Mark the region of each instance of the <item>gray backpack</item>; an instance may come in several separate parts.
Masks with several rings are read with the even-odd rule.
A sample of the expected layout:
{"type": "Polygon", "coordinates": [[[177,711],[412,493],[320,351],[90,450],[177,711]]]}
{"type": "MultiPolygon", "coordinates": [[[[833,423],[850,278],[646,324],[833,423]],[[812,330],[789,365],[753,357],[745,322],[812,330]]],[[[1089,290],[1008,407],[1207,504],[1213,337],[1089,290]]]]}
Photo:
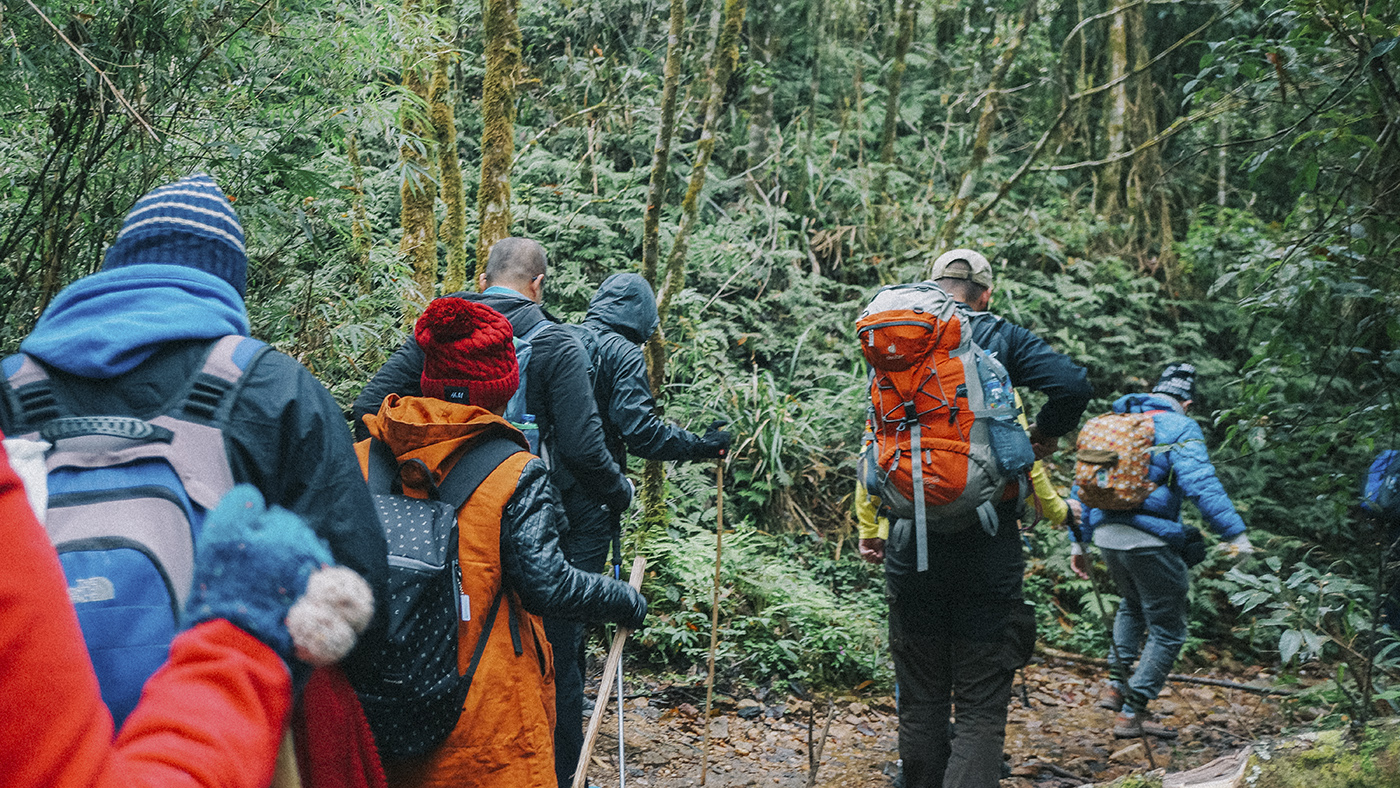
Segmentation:
{"type": "Polygon", "coordinates": [[[198,372],[182,387],[158,416],[148,419],[92,413],[64,393],[62,385],[37,360],[19,353],[3,360],[4,389],[14,421],[10,437],[41,439],[53,445],[46,455],[48,500],[45,528],[59,556],[105,703],[119,726],[135,706],[145,682],[166,659],[170,643],[180,627],[179,615],[192,584],[195,542],[205,516],[234,484],[222,435],[245,374],[268,349],[264,342],[241,336],[228,336],[211,343],[198,372]]]}

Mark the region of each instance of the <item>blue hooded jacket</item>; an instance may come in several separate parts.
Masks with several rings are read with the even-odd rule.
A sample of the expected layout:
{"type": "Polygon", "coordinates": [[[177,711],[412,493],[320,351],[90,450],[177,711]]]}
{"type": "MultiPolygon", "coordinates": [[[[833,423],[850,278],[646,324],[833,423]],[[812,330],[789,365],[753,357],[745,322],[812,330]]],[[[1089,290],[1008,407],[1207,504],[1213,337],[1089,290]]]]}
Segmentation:
{"type": "MultiPolygon", "coordinates": [[[[1149,480],[1159,485],[1138,510],[1121,512],[1086,508],[1081,532],[1077,534],[1071,529],[1071,540],[1091,541],[1094,528],[1105,522],[1128,524],[1159,538],[1174,547],[1181,546],[1186,527],[1181,521],[1180,512],[1183,498],[1188,498],[1197,506],[1210,528],[1221,540],[1230,540],[1244,532],[1246,527],[1221,484],[1209,459],[1202,431],[1194,420],[1178,412],[1175,400],[1163,394],[1130,394],[1113,402],[1112,410],[1117,413],[1152,413],[1155,431],[1154,444],[1159,447],[1170,447],[1153,454],[1149,470],[1149,480]]],[[[1074,489],[1072,498],[1078,499],[1078,488],[1074,489]]]]}
{"type": "Polygon", "coordinates": [[[214,339],[227,335],[249,335],[249,323],[243,301],[231,284],[210,273],[188,267],[165,264],[137,264],[100,272],[71,283],[54,299],[19,349],[65,372],[87,378],[111,379],[133,370],[163,346],[173,341],[214,339]]]}

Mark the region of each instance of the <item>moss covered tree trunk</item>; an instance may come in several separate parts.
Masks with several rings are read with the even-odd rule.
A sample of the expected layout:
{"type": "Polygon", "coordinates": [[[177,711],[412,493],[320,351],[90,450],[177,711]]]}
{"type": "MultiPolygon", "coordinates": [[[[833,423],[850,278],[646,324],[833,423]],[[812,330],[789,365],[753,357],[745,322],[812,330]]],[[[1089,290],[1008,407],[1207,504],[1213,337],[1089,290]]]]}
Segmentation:
{"type": "Polygon", "coordinates": [[[430,116],[436,140],[439,166],[441,195],[446,213],[439,229],[440,237],[446,248],[446,269],[443,279],[443,293],[462,291],[465,286],[467,251],[465,247],[466,234],[465,195],[457,142],[453,104],[451,72],[450,67],[455,56],[450,49],[444,48],[437,55],[430,91],[430,116]]]}
{"type": "Polygon", "coordinates": [[[774,93],[775,80],[771,68],[778,41],[775,34],[776,20],[780,18],[783,10],[779,0],[767,0],[751,18],[748,37],[752,62],[748,70],[750,78],[748,110],[749,115],[747,159],[750,172],[749,187],[754,194],[762,190],[764,162],[769,157],[771,131],[774,124],[774,93]]]}
{"type": "Polygon", "coordinates": [[[353,130],[346,134],[346,153],[351,172],[352,181],[351,190],[351,230],[352,246],[355,256],[356,284],[361,294],[367,294],[372,287],[371,254],[372,244],[371,230],[365,206],[365,189],[363,168],[360,160],[356,135],[353,130]]]}
{"type": "Polygon", "coordinates": [[[510,235],[511,215],[510,171],[514,154],[514,131],[516,83],[521,65],[521,35],[517,20],[517,10],[515,0],[484,0],[485,68],[481,106],[483,127],[481,147],[482,163],[480,187],[478,193],[479,236],[477,243],[476,278],[484,273],[488,254],[495,242],[510,235]]]}
{"type": "Polygon", "coordinates": [[[677,97],[679,87],[682,53],[681,39],[684,33],[686,9],[685,0],[671,0],[660,121],[653,153],[644,218],[644,230],[642,252],[642,274],[654,291],[658,286],[657,271],[660,247],[660,214],[665,202],[671,143],[674,137],[677,97]]]}
{"type": "Polygon", "coordinates": [[[887,171],[895,162],[895,145],[899,108],[899,96],[906,65],[907,55],[913,40],[915,16],[918,8],[918,0],[903,0],[897,18],[897,33],[894,40],[891,65],[887,78],[887,95],[880,150],[881,173],[878,191],[883,195],[887,182],[887,171]]]}
{"type": "MultiPolygon", "coordinates": [[[[688,239],[698,218],[699,199],[716,142],[715,132],[727,85],[738,60],[739,37],[747,7],[746,0],[725,0],[723,23],[716,41],[712,60],[714,67],[710,75],[705,117],[696,147],[695,161],[686,193],[681,204],[681,220],[667,261],[665,279],[658,293],[658,310],[663,326],[674,294],[684,286],[688,239]]],[[[643,529],[648,532],[665,527],[668,517],[665,502],[665,482],[664,467],[660,461],[649,461],[644,472],[642,489],[643,529]]],[[[651,388],[659,396],[664,394],[666,356],[663,331],[660,327],[648,342],[646,350],[651,388]]]]}
{"type": "Polygon", "coordinates": [[[1108,55],[1108,81],[1114,83],[1105,100],[1103,127],[1109,162],[1099,171],[1095,180],[1095,205],[1097,213],[1112,220],[1122,215],[1122,162],[1117,157],[1127,151],[1128,89],[1126,77],[1128,70],[1128,13],[1121,9],[1110,21],[1107,41],[1108,55]]]}
{"type": "Polygon", "coordinates": [[[826,25],[825,12],[825,0],[813,0],[809,8],[808,29],[811,39],[810,58],[811,62],[809,82],[808,101],[802,147],[802,165],[799,169],[797,194],[802,195],[799,203],[804,209],[815,210],[814,196],[812,192],[810,173],[814,165],[814,141],[816,122],[820,106],[823,46],[826,25]]]}
{"type": "Polygon", "coordinates": [[[959,187],[947,217],[938,234],[934,252],[938,254],[956,244],[956,235],[960,228],[974,193],[981,169],[989,156],[991,136],[995,126],[998,94],[1014,59],[1036,14],[1036,0],[1028,0],[1018,25],[1010,41],[1003,50],[991,76],[983,97],[983,102],[975,135],[970,160],[959,181],[959,187]]]}
{"type": "MultiPolygon", "coordinates": [[[[437,276],[437,229],[435,215],[437,185],[432,170],[435,163],[432,149],[434,133],[429,120],[421,110],[429,102],[429,88],[417,66],[427,55],[417,45],[405,52],[402,85],[422,101],[406,107],[402,113],[403,141],[400,148],[403,175],[401,181],[401,225],[403,233],[399,249],[411,265],[418,304],[409,308],[409,313],[414,313],[433,297],[437,276]]],[[[409,18],[418,22],[417,2],[406,2],[405,7],[409,18]]]]}

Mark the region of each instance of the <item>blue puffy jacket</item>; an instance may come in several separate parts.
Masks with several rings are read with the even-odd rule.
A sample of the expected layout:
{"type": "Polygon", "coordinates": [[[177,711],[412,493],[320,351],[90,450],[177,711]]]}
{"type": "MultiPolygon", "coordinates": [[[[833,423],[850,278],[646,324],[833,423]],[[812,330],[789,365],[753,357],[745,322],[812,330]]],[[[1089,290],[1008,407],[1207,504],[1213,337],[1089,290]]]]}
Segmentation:
{"type": "MultiPolygon", "coordinates": [[[[1198,425],[1190,418],[1176,411],[1175,399],[1161,394],[1131,394],[1116,400],[1111,408],[1117,413],[1153,413],[1156,446],[1170,448],[1153,454],[1148,480],[1159,485],[1138,510],[1130,511],[1085,510],[1084,522],[1078,535],[1071,529],[1071,540],[1091,541],[1094,528],[1104,522],[1125,523],[1151,534],[1174,546],[1180,546],[1186,527],[1180,520],[1180,511],[1183,497],[1188,498],[1198,507],[1210,528],[1223,540],[1230,540],[1244,532],[1246,527],[1221,484],[1209,459],[1203,435],[1198,425]]],[[[1079,499],[1077,487],[1072,496],[1079,499]]]]}

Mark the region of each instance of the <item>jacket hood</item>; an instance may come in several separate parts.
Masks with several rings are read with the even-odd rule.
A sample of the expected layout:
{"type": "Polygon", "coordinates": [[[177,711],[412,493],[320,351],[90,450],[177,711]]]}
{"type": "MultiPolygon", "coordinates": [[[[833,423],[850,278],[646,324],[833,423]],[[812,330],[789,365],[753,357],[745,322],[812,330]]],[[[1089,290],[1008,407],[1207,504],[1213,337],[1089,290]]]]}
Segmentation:
{"type": "Polygon", "coordinates": [[[1184,414],[1184,409],[1178,401],[1168,395],[1155,393],[1148,393],[1144,394],[1131,394],[1123,396],[1113,403],[1112,410],[1117,413],[1139,413],[1160,410],[1178,414],[1184,414]]]}
{"type": "Polygon", "coordinates": [[[383,402],[378,413],[364,417],[364,423],[371,436],[384,442],[401,462],[417,458],[433,470],[438,482],[468,447],[490,436],[509,436],[528,450],[528,443],[522,434],[502,418],[478,406],[457,404],[429,397],[403,397],[391,393],[383,402]]]}
{"type": "Polygon", "coordinates": [[[634,343],[640,344],[648,339],[656,329],[659,323],[656,301],[650,285],[640,275],[632,273],[619,273],[608,277],[602,284],[590,303],[586,320],[601,322],[634,343]]]}
{"type": "Polygon", "coordinates": [[[57,295],[19,349],[65,372],[88,378],[109,379],[133,370],[169,341],[211,339],[229,335],[249,335],[249,324],[244,304],[233,286],[217,276],[194,268],[159,264],[136,264],[94,274],[72,283],[57,295]]]}

